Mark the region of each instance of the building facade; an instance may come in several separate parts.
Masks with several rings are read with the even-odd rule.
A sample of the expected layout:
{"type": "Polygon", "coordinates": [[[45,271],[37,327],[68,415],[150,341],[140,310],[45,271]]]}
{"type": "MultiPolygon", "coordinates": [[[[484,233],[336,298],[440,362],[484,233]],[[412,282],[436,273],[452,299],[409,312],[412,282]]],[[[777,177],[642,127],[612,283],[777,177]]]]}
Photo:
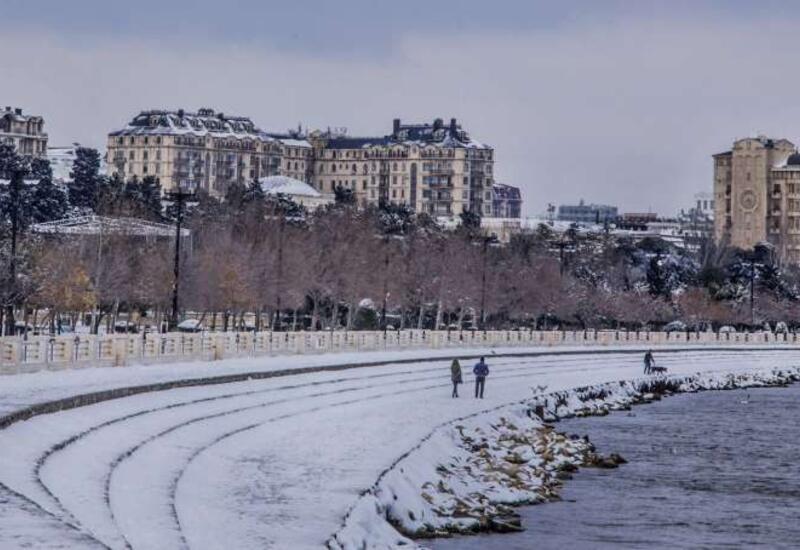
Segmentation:
{"type": "Polygon", "coordinates": [[[580,200],[578,205],[560,205],[558,208],[558,220],[579,223],[585,223],[590,224],[597,223],[601,224],[614,222],[618,216],[618,208],[615,206],[592,204],[585,204],[583,200],[580,200]]]}
{"type": "Polygon", "coordinates": [[[13,146],[18,154],[36,157],[42,157],[46,156],[48,135],[44,131],[44,120],[41,116],[24,114],[22,109],[6,106],[4,110],[0,112],[0,144],[9,144],[13,146]]]}
{"type": "MultiPolygon", "coordinates": [[[[247,184],[265,177],[280,175],[310,184],[322,194],[332,194],[337,187],[351,189],[360,205],[377,205],[383,203],[407,204],[416,211],[439,217],[453,217],[470,208],[485,217],[493,216],[494,150],[471,138],[453,118],[448,125],[440,118],[429,124],[403,124],[395,118],[391,134],[373,137],[352,137],[336,131],[269,133],[258,129],[249,118],[225,116],[210,109],[201,109],[196,113],[177,111],[142,111],[126,127],[108,134],[107,153],[108,174],[125,178],[155,176],[166,191],[181,185],[193,185],[219,198],[231,183],[247,184]]],[[[515,198],[502,203],[513,213],[515,198]]]]}
{"type": "Polygon", "coordinates": [[[717,242],[744,249],[751,249],[757,244],[767,242],[773,244],[779,257],[792,263],[800,263],[800,158],[793,143],[785,139],[775,139],[760,137],[737,140],[731,150],[713,156],[714,164],[714,235],[717,242]]]}
{"type": "Polygon", "coordinates": [[[405,124],[395,118],[391,134],[380,137],[353,137],[334,132],[315,132],[308,136],[314,151],[313,185],[322,193],[330,193],[339,186],[352,190],[358,203],[364,205],[385,203],[406,204],[419,213],[426,213],[435,217],[452,217],[469,208],[487,217],[492,216],[492,196],[494,153],[492,148],[472,139],[453,118],[447,126],[442,119],[435,119],[432,124],[405,124]]]}
{"type": "Polygon", "coordinates": [[[521,211],[522,201],[520,189],[506,184],[496,183],[492,187],[492,206],[493,216],[497,218],[512,219],[517,219],[521,218],[521,211]]]}
{"type": "Polygon", "coordinates": [[[110,176],[117,175],[126,180],[136,177],[140,179],[149,176],[157,178],[165,192],[183,185],[203,189],[213,196],[223,197],[229,185],[236,183],[246,185],[262,177],[279,173],[282,147],[279,141],[270,137],[255,126],[249,118],[225,115],[210,109],[200,109],[196,114],[183,111],[142,111],[125,128],[109,133],[106,159],[110,176]]]}

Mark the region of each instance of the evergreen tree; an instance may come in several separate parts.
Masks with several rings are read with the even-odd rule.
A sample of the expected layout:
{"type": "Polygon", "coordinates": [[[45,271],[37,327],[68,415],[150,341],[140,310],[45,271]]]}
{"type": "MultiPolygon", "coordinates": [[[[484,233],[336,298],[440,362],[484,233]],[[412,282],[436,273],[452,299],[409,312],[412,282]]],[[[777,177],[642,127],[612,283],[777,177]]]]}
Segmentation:
{"type": "Polygon", "coordinates": [[[399,204],[387,203],[380,206],[378,212],[381,232],[387,235],[404,235],[410,233],[414,226],[414,213],[408,205],[404,204],[399,204]]]}
{"type": "Polygon", "coordinates": [[[140,180],[134,178],[125,184],[123,193],[128,211],[134,216],[157,221],[162,219],[161,187],[157,179],[153,176],[147,176],[140,180]]]}
{"type": "Polygon", "coordinates": [[[350,188],[346,188],[338,184],[334,190],[335,204],[345,206],[354,206],[356,203],[356,198],[354,192],[350,188]]]}
{"type": "Polygon", "coordinates": [[[39,223],[63,218],[67,211],[67,204],[66,195],[63,190],[54,184],[52,180],[52,169],[48,161],[41,159],[33,159],[31,163],[31,175],[34,179],[38,179],[38,183],[29,190],[30,198],[28,214],[32,223],[39,223]]]}
{"type": "Polygon", "coordinates": [[[459,231],[468,238],[471,239],[477,238],[480,234],[481,222],[481,218],[480,214],[470,209],[466,209],[459,215],[460,221],[459,231]]]}
{"type": "Polygon", "coordinates": [[[646,275],[649,290],[652,296],[669,298],[670,292],[668,281],[668,274],[663,264],[661,254],[659,252],[651,258],[648,264],[646,275]]]}
{"type": "Polygon", "coordinates": [[[248,189],[242,184],[237,182],[233,182],[227,186],[224,201],[226,208],[233,213],[240,213],[244,210],[245,204],[245,196],[248,189]]]}
{"type": "Polygon", "coordinates": [[[242,200],[244,204],[259,204],[264,202],[266,195],[260,183],[256,180],[253,180],[248,186],[242,196],[242,200]]]}
{"type": "Polygon", "coordinates": [[[97,208],[102,179],[99,174],[100,162],[100,153],[95,149],[80,147],[76,149],[76,159],[73,164],[71,175],[71,180],[68,185],[68,196],[70,204],[74,207],[93,210],[97,208]]]}
{"type": "Polygon", "coordinates": [[[279,192],[277,195],[270,195],[266,197],[265,202],[267,208],[267,212],[272,215],[282,216],[289,220],[301,222],[305,220],[306,214],[306,209],[302,205],[297,203],[290,197],[279,192]]]}

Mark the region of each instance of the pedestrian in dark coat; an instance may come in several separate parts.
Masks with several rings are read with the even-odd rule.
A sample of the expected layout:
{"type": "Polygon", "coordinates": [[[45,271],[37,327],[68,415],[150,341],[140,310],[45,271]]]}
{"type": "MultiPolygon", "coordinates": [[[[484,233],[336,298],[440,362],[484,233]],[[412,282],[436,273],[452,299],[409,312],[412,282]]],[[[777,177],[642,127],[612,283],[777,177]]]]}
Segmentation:
{"type": "Polygon", "coordinates": [[[488,376],[489,372],[488,366],[485,362],[484,357],[481,357],[479,362],[474,366],[473,371],[475,378],[475,398],[483,398],[486,377],[488,376]]]}
{"type": "Polygon", "coordinates": [[[457,359],[453,359],[451,366],[451,380],[453,385],[452,396],[454,398],[458,398],[458,385],[463,383],[462,372],[461,368],[460,363],[457,359]]]}
{"type": "Polygon", "coordinates": [[[648,350],[644,357],[644,374],[650,374],[655,362],[653,355],[651,350],[648,350]]]}

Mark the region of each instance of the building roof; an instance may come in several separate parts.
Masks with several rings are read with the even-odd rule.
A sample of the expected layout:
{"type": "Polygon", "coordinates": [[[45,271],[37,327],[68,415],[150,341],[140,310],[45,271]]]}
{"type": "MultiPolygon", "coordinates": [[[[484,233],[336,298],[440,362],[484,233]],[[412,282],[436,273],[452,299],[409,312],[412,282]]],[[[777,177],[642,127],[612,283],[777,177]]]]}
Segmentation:
{"type": "MultiPolygon", "coordinates": [[[[176,226],[133,218],[115,217],[107,217],[95,215],[68,218],[35,224],[31,228],[32,232],[46,234],[95,235],[103,234],[104,235],[113,234],[133,236],[158,237],[175,237],[176,226]]],[[[181,237],[187,237],[191,235],[191,230],[181,228],[181,237]]]]}
{"type": "Polygon", "coordinates": [[[317,198],[323,196],[318,191],[306,183],[288,176],[276,175],[266,177],[259,179],[262,190],[269,195],[283,194],[293,196],[301,196],[317,198]]]}
{"type": "Polygon", "coordinates": [[[181,109],[175,111],[160,110],[142,111],[124,128],[111,132],[108,136],[147,135],[183,135],[225,137],[241,139],[245,138],[267,140],[271,139],[263,132],[247,117],[227,116],[222,113],[217,113],[212,109],[201,109],[196,113],[187,112],[181,109]]]}
{"type": "Polygon", "coordinates": [[[509,185],[500,183],[496,183],[492,185],[492,190],[496,198],[506,200],[521,200],[521,192],[519,188],[514,186],[509,185]]]}
{"type": "Polygon", "coordinates": [[[464,131],[454,118],[446,125],[442,119],[437,119],[431,124],[402,124],[399,119],[395,119],[391,134],[383,136],[354,136],[332,135],[323,136],[326,140],[326,147],[333,149],[358,149],[376,146],[406,145],[450,147],[455,148],[465,148],[486,149],[491,147],[471,138],[468,133],[464,131]]]}
{"type": "Polygon", "coordinates": [[[279,142],[284,145],[294,147],[306,147],[310,148],[311,146],[310,142],[305,138],[305,134],[299,132],[283,133],[264,132],[263,134],[266,139],[271,139],[279,142]]]}

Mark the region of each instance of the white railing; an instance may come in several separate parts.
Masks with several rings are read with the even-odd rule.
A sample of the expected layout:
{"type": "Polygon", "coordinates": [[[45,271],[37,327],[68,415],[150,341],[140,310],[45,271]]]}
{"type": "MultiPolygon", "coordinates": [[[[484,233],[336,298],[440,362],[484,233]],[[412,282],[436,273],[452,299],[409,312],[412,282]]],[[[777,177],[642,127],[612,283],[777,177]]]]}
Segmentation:
{"type": "Polygon", "coordinates": [[[654,346],[687,344],[750,345],[778,344],[795,346],[800,340],[797,334],[762,332],[749,333],[594,331],[439,331],[406,330],[402,331],[314,332],[239,332],[217,333],[175,333],[135,335],[0,337],[0,374],[9,374],[90,366],[111,366],[192,360],[216,360],[224,358],[269,355],[296,355],[338,352],[484,347],[614,345],[654,346]]]}

